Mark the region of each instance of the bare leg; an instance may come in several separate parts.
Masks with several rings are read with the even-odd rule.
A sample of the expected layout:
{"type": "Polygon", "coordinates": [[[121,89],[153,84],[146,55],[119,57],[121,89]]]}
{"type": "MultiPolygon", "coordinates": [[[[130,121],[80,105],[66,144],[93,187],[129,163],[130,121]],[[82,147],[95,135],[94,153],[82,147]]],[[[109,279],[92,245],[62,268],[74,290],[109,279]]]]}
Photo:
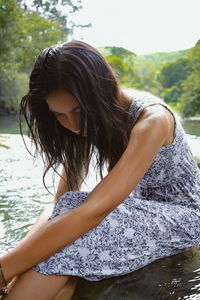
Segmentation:
{"type": "Polygon", "coordinates": [[[71,277],[69,276],[44,275],[33,270],[29,270],[18,278],[14,286],[9,293],[5,298],[5,300],[36,300],[34,299],[41,300],[51,300],[55,298],[63,288],[71,277]]]}
{"type": "Polygon", "coordinates": [[[74,293],[75,288],[77,283],[78,277],[75,277],[73,276],[69,278],[69,279],[63,288],[53,300],[71,300],[72,297],[74,293]]]}

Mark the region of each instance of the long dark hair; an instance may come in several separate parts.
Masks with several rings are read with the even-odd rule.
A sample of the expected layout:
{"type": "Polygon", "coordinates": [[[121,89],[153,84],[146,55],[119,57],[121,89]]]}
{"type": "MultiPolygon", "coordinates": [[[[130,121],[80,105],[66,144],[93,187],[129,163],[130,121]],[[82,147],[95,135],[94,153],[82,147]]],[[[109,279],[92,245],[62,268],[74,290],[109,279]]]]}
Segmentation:
{"type": "Polygon", "coordinates": [[[85,43],[78,41],[73,41],[59,46],[53,46],[44,50],[38,57],[30,77],[29,91],[23,98],[21,102],[20,111],[21,120],[25,118],[30,131],[30,135],[36,147],[36,152],[41,154],[45,162],[45,168],[43,179],[50,168],[56,169],[61,163],[65,168],[68,186],[72,189],[72,180],[77,184],[80,179],[82,167],[87,175],[89,164],[94,151],[96,155],[96,166],[100,173],[100,177],[103,178],[103,166],[106,161],[107,165],[107,170],[110,171],[119,159],[127,146],[130,133],[127,124],[130,115],[128,111],[131,100],[120,90],[115,74],[102,55],[96,49],[85,43]],[[60,89],[65,90],[76,98],[80,105],[81,109],[81,131],[79,136],[65,128],[58,122],[53,114],[49,109],[45,99],[50,93],[60,89]],[[83,136],[85,120],[87,124],[87,137],[83,136]]]}

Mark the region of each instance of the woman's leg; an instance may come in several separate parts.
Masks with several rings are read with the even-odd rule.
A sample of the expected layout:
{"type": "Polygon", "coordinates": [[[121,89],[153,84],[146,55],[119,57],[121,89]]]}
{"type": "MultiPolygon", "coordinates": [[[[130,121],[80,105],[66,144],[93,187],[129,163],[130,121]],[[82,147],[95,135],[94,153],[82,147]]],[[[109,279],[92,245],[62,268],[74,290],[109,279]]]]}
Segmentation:
{"type": "Polygon", "coordinates": [[[7,300],[33,300],[37,299],[38,300],[51,300],[55,298],[60,292],[67,283],[70,280],[71,276],[64,276],[48,275],[44,275],[40,273],[33,270],[29,270],[23,274],[19,276],[19,277],[13,287],[9,293],[5,298],[7,300]]]}
{"type": "Polygon", "coordinates": [[[72,276],[71,276],[65,285],[55,298],[52,300],[70,300],[72,297],[74,293],[75,288],[77,283],[78,277],[72,276]]]}

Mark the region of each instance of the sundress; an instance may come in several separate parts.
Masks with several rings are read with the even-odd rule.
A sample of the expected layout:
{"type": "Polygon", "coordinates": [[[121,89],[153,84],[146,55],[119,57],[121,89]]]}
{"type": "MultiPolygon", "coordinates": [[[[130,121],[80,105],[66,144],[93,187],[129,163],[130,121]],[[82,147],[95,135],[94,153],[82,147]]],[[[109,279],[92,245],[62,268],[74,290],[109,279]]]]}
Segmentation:
{"type": "MultiPolygon", "coordinates": [[[[200,243],[200,173],[187,142],[187,137],[180,123],[179,119],[167,104],[159,98],[149,93],[135,91],[133,95],[133,101],[129,110],[132,116],[127,126],[133,127],[144,109],[150,105],[159,104],[164,106],[173,114],[175,121],[174,139],[171,145],[161,147],[150,167],[143,178],[129,196],[119,205],[97,226],[58,252],[36,265],[33,269],[43,274],[69,275],[78,276],[87,280],[94,281],[130,273],[156,260],[179,253],[200,243]]],[[[89,192],[79,191],[69,191],[60,197],[50,219],[82,204],[89,192]]],[[[63,234],[67,234],[67,228],[63,228],[63,234]]]]}

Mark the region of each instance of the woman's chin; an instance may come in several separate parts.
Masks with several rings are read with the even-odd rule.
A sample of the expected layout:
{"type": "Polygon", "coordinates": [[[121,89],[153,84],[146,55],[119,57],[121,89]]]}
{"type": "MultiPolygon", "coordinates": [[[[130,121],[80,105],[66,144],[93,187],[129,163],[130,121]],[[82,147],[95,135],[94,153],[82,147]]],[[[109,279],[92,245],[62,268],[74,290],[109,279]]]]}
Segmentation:
{"type": "Polygon", "coordinates": [[[80,131],[73,131],[73,133],[77,135],[81,135],[83,137],[87,137],[87,133],[84,132],[82,135],[80,131]]]}

